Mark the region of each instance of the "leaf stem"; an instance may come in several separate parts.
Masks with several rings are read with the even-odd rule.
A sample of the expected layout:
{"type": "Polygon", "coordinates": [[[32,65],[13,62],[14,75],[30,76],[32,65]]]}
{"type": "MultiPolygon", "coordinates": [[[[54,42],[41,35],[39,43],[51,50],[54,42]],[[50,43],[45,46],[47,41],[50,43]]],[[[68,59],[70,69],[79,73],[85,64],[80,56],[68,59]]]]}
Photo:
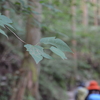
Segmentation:
{"type": "Polygon", "coordinates": [[[26,42],[19,37],[16,33],[12,31],[9,27],[5,25],[6,28],[12,33],[13,33],[14,36],[23,43],[27,44],[26,43],[26,42]]]}

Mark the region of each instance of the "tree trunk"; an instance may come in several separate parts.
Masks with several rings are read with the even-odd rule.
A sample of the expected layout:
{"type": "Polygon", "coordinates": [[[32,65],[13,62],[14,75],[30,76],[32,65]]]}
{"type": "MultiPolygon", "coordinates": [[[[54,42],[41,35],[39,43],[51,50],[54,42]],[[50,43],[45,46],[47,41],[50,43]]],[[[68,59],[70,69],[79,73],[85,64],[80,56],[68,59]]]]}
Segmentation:
{"type": "Polygon", "coordinates": [[[94,25],[97,26],[98,26],[98,11],[97,7],[98,9],[97,4],[97,0],[94,0],[92,1],[94,5],[93,9],[94,8],[93,10],[94,14],[94,25]]]}
{"type": "Polygon", "coordinates": [[[98,14],[98,25],[100,25],[100,16],[99,18],[100,14],[100,0],[97,0],[98,8],[97,6],[98,14]]]}
{"type": "Polygon", "coordinates": [[[73,75],[72,80],[75,78],[77,78],[76,74],[77,76],[76,72],[77,74],[77,55],[76,48],[77,44],[76,37],[76,0],[73,0],[72,3],[72,8],[71,6],[72,14],[72,26],[73,38],[72,42],[73,48],[73,52],[74,52],[73,56],[74,60],[74,77],[73,75]]]}
{"type": "MultiPolygon", "coordinates": [[[[83,32],[85,35],[90,33],[88,33],[88,26],[89,22],[88,17],[88,11],[87,0],[82,0],[82,6],[83,4],[82,9],[83,13],[82,22],[82,23],[85,29],[83,29],[83,32]]],[[[83,38],[85,39],[85,43],[84,44],[86,45],[84,45],[87,50],[88,53],[90,53],[89,50],[90,47],[88,46],[90,46],[89,43],[89,42],[87,38],[83,38]]]]}
{"type": "Polygon", "coordinates": [[[86,0],[82,0],[83,9],[82,7],[83,13],[83,20],[82,21],[84,22],[82,22],[85,27],[87,28],[88,24],[88,9],[87,5],[86,0]]]}
{"type": "MultiPolygon", "coordinates": [[[[25,72],[22,75],[23,80],[22,82],[22,78],[19,82],[18,88],[19,87],[16,94],[17,94],[16,97],[16,99],[14,100],[23,100],[23,99],[25,92],[27,86],[27,92],[28,90],[30,94],[37,100],[39,100],[38,84],[38,79],[40,68],[39,69],[39,64],[37,65],[34,61],[32,57],[28,54],[29,53],[25,51],[25,53],[24,51],[25,56],[23,60],[22,69],[25,72]]],[[[38,14],[32,14],[28,16],[26,30],[27,31],[26,36],[26,42],[29,44],[35,45],[36,44],[39,42],[41,35],[41,30],[39,26],[35,24],[37,23],[34,22],[35,19],[39,24],[41,21],[41,15],[40,15],[42,11],[41,10],[42,7],[41,6],[38,0],[30,0],[28,1],[30,6],[34,6],[35,7],[33,11],[40,13],[38,14]]]]}
{"type": "MultiPolygon", "coordinates": [[[[30,44],[34,45],[38,43],[41,37],[41,29],[38,24],[37,26],[36,23],[33,21],[36,20],[39,24],[41,21],[41,17],[42,9],[41,11],[42,8],[39,2],[40,1],[34,0],[29,0],[29,6],[30,4],[30,6],[34,6],[36,8],[32,11],[38,12],[40,14],[32,14],[33,18],[29,16],[28,19],[27,23],[27,27],[26,30],[27,28],[26,42],[30,44]],[[34,24],[35,25],[32,25],[32,21],[34,24]],[[34,2],[32,3],[30,3],[30,2],[34,2]]],[[[30,74],[28,84],[29,91],[30,89],[32,94],[36,99],[37,100],[39,100],[38,85],[38,79],[40,68],[38,67],[40,67],[38,63],[38,65],[34,62],[33,58],[29,57],[31,56],[27,54],[27,51],[25,54],[25,58],[23,59],[27,59],[27,57],[30,61],[30,66],[29,66],[31,70],[30,70],[29,74],[30,72],[29,76],[30,74]]],[[[25,61],[26,63],[26,60],[25,61]]]]}

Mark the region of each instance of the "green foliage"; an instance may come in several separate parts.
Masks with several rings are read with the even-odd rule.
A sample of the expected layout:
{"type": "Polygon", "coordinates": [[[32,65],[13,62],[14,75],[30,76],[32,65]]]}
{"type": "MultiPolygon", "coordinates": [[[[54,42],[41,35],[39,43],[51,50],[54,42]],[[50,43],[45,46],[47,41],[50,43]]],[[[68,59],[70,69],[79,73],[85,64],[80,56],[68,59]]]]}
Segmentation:
{"type": "MultiPolygon", "coordinates": [[[[10,28],[14,28],[10,25],[12,22],[9,18],[5,16],[0,14],[0,27],[6,28],[5,27],[5,26],[9,26],[10,28]]],[[[0,28],[0,33],[4,35],[8,38],[8,37],[5,32],[1,29],[0,28]]]]}
{"type": "Polygon", "coordinates": [[[4,31],[0,29],[0,33],[4,35],[8,38],[8,37],[4,31]]]}
{"type": "Polygon", "coordinates": [[[58,55],[63,59],[67,59],[65,55],[61,50],[57,48],[52,46],[50,49],[51,51],[58,55]]]}
{"type": "Polygon", "coordinates": [[[46,38],[42,38],[40,41],[41,43],[54,45],[55,46],[62,51],[72,52],[68,45],[66,43],[59,39],[55,39],[55,37],[48,37],[46,38]]]}
{"type": "MultiPolygon", "coordinates": [[[[66,57],[64,53],[61,51],[65,51],[72,52],[71,50],[66,43],[59,39],[55,39],[55,37],[47,37],[49,38],[44,38],[40,40],[40,42],[46,44],[50,44],[55,46],[58,48],[56,48],[52,46],[50,49],[51,51],[58,55],[63,59],[66,59],[66,57]]],[[[42,57],[50,59],[53,58],[47,54],[43,51],[43,47],[35,45],[35,46],[28,44],[24,45],[25,48],[26,46],[28,53],[29,51],[29,53],[34,59],[36,63],[38,63],[44,58],[42,57]]],[[[5,25],[10,26],[8,27],[14,28],[9,24],[13,22],[10,20],[10,19],[3,15],[0,15],[0,19],[2,19],[0,21],[2,22],[1,25],[3,27],[5,27],[5,25]]],[[[2,30],[0,28],[0,33],[1,33],[7,37],[6,33],[2,30]]],[[[19,40],[20,40],[20,39],[18,36],[19,40]]]]}
{"type": "MultiPolygon", "coordinates": [[[[51,51],[58,55],[63,59],[67,59],[64,53],[62,52],[64,51],[73,52],[71,50],[66,43],[59,39],[55,39],[55,37],[50,37],[46,38],[42,38],[40,41],[40,43],[49,44],[53,45],[57,47],[53,47],[53,46],[50,48],[51,51]]],[[[52,58],[52,57],[45,53],[44,54],[43,47],[35,45],[35,46],[28,44],[27,44],[23,47],[26,47],[28,52],[29,52],[29,54],[33,57],[37,64],[38,63],[43,59],[43,57],[50,59],[52,58]]]]}
{"type": "Polygon", "coordinates": [[[37,63],[39,63],[43,58],[44,57],[49,59],[53,58],[44,52],[42,47],[40,46],[35,45],[35,46],[28,44],[27,45],[23,46],[27,48],[27,50],[34,59],[36,62],[37,63]]]}
{"type": "MultiPolygon", "coordinates": [[[[45,94],[46,95],[46,99],[51,100],[55,100],[53,99],[59,100],[63,100],[67,99],[67,94],[66,90],[71,86],[68,87],[67,85],[68,83],[71,79],[71,74],[73,73],[69,72],[73,69],[73,65],[72,67],[73,64],[70,63],[72,65],[67,64],[69,63],[69,58],[68,60],[62,60],[57,57],[56,58],[55,60],[51,60],[47,61],[47,59],[44,59],[41,63],[43,67],[41,67],[40,78],[40,91],[42,91],[41,94],[42,96],[43,94],[42,98],[45,94]]],[[[45,98],[41,99],[43,100],[45,98]]],[[[53,56],[55,56],[54,54],[53,56]]]]}
{"type": "Polygon", "coordinates": [[[0,14],[0,20],[3,26],[3,28],[5,24],[9,24],[13,22],[9,19],[9,18],[5,16],[0,14]]]}

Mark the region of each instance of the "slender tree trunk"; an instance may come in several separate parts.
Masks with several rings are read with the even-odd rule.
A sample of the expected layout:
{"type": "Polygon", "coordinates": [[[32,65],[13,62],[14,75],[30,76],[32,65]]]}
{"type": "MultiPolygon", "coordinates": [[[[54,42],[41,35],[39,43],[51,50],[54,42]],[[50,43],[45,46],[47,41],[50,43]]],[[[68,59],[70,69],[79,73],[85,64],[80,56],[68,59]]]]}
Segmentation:
{"type": "MultiPolygon", "coordinates": [[[[83,6],[82,5],[83,17],[82,17],[82,23],[85,29],[83,30],[84,34],[90,34],[88,33],[88,23],[90,22],[88,21],[88,6],[87,6],[87,0],[82,0],[82,4],[83,6]]],[[[85,47],[86,47],[86,49],[89,49],[89,41],[85,38],[85,47]]],[[[89,51],[89,50],[88,50],[89,51]]],[[[89,52],[88,53],[89,53],[89,52]]]]}
{"type": "Polygon", "coordinates": [[[87,5],[86,0],[82,0],[82,3],[83,7],[82,5],[83,15],[83,20],[82,21],[84,22],[82,22],[85,27],[89,26],[88,25],[88,9],[87,5]]]}
{"type": "Polygon", "coordinates": [[[94,8],[93,10],[94,14],[94,25],[97,26],[98,26],[98,11],[97,7],[98,9],[97,4],[97,0],[93,0],[92,2],[94,5],[93,9],[94,8]]]}
{"type": "Polygon", "coordinates": [[[74,54],[73,53],[74,63],[74,74],[75,78],[77,78],[76,74],[77,76],[76,72],[77,74],[77,54],[76,49],[77,45],[76,36],[76,0],[73,0],[72,3],[72,8],[71,6],[72,12],[72,26],[73,38],[72,42],[74,54]]]}
{"type": "Polygon", "coordinates": [[[98,25],[100,25],[100,0],[97,0],[98,7],[97,11],[98,9],[98,25]]]}

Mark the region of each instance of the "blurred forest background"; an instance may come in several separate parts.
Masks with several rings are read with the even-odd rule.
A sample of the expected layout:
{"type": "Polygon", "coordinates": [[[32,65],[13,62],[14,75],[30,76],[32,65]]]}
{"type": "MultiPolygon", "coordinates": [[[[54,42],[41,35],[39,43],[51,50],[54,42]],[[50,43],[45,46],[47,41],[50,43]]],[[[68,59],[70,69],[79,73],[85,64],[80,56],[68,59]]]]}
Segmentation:
{"type": "Polygon", "coordinates": [[[56,59],[51,60],[43,59],[41,63],[37,65],[28,53],[24,50],[23,45],[11,32],[5,30],[9,37],[8,41],[3,35],[0,35],[0,100],[67,100],[67,92],[75,87],[78,81],[82,80],[85,81],[95,79],[99,81],[100,73],[100,49],[99,51],[100,45],[100,7],[100,0],[39,0],[0,0],[0,13],[10,18],[13,22],[13,26],[16,30],[17,35],[22,39],[28,43],[33,44],[37,44],[41,37],[56,37],[61,39],[67,43],[75,54],[67,53],[66,55],[68,59],[67,60],[63,60],[51,52],[47,51],[56,59]]]}

